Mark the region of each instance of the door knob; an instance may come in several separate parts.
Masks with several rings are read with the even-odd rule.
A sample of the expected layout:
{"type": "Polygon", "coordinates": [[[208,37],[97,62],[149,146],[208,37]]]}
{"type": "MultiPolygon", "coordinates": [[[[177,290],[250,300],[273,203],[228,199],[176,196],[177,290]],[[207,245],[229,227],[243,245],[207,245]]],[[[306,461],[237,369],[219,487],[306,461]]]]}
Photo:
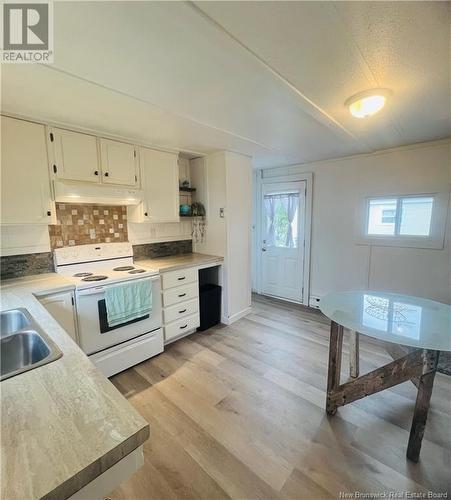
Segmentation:
{"type": "Polygon", "coordinates": [[[266,248],[262,248],[262,251],[265,252],[267,251],[266,248]]]}

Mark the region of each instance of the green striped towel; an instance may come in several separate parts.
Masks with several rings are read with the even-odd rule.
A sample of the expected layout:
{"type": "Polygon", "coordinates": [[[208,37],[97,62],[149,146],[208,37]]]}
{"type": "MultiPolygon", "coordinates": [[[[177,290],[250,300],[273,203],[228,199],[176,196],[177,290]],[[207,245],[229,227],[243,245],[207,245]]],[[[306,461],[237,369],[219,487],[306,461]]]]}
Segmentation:
{"type": "Polygon", "coordinates": [[[131,281],[111,286],[105,288],[105,299],[108,325],[112,327],[141,317],[150,314],[152,307],[152,291],[151,280],[146,279],[142,280],[131,281]]]}

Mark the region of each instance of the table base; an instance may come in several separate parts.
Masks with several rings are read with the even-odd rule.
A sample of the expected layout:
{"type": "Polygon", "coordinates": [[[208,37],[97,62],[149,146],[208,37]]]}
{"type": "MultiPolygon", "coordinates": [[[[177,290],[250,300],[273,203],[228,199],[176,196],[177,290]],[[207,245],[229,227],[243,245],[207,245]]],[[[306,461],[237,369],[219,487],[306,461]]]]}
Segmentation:
{"type": "MultiPolygon", "coordinates": [[[[407,457],[414,462],[418,462],[422,440],[426,423],[433,386],[440,351],[424,349],[417,349],[373,371],[342,384],[340,382],[343,336],[343,327],[332,320],[330,332],[329,362],[328,369],[326,411],[329,415],[334,415],[338,407],[346,405],[357,400],[413,379],[418,390],[411,429],[407,451],[407,457]]],[[[358,363],[357,370],[353,375],[358,375],[358,363]]]]}

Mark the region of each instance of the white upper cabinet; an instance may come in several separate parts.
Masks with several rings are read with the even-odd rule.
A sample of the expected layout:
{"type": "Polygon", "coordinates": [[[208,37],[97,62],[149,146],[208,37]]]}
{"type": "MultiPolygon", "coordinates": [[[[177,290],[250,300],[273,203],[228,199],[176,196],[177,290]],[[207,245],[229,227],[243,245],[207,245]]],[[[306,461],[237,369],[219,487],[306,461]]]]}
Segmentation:
{"type": "Polygon", "coordinates": [[[139,148],[142,187],[144,191],[144,201],[137,207],[129,207],[129,220],[132,222],[179,222],[179,169],[177,161],[177,154],[158,151],[146,148],[139,148]]]}
{"type": "Polygon", "coordinates": [[[44,125],[2,116],[1,123],[1,224],[31,224],[42,223],[47,224],[54,223],[54,208],[51,198],[46,141],[46,133],[44,125]]]}
{"type": "Polygon", "coordinates": [[[97,141],[97,137],[89,135],[57,128],[53,128],[49,130],[50,136],[50,144],[53,145],[53,169],[56,179],[70,180],[99,183],[101,178],[97,141]]]}
{"type": "Polygon", "coordinates": [[[138,164],[136,150],[135,146],[126,143],[100,138],[100,148],[102,171],[102,182],[112,184],[131,186],[137,186],[138,180],[138,164]]]}

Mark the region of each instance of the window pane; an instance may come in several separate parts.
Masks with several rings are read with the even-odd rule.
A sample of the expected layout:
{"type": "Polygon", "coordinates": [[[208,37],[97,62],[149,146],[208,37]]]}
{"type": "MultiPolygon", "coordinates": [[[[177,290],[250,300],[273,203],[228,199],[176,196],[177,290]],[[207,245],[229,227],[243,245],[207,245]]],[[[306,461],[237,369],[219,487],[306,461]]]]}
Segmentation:
{"type": "Polygon", "coordinates": [[[370,235],[395,235],[395,228],[396,210],[397,204],[396,199],[384,199],[380,198],[378,199],[374,199],[369,201],[368,222],[367,233],[370,235]]]}
{"type": "Polygon", "coordinates": [[[401,214],[400,233],[401,235],[422,236],[429,236],[433,204],[433,197],[410,197],[401,199],[401,214]]]}
{"type": "Polygon", "coordinates": [[[281,193],[277,194],[265,195],[264,198],[266,218],[266,235],[265,239],[267,247],[292,248],[298,248],[298,221],[299,193],[281,193]]]}

